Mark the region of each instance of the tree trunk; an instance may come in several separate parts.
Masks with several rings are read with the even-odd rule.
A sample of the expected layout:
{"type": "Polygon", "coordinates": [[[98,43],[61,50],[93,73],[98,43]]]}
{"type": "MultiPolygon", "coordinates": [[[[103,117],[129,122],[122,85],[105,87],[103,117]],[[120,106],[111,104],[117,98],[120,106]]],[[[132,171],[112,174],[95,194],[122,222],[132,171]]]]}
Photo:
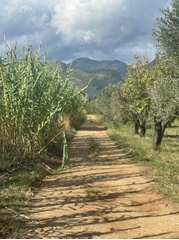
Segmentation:
{"type": "Polygon", "coordinates": [[[145,137],[146,131],[146,121],[143,121],[141,125],[140,123],[140,137],[145,137]]]}
{"type": "Polygon", "coordinates": [[[162,121],[158,122],[155,122],[154,127],[154,135],[153,144],[154,148],[155,148],[161,145],[162,139],[163,139],[164,131],[162,127],[162,121]]]}
{"type": "Polygon", "coordinates": [[[134,134],[139,134],[139,130],[140,124],[138,119],[135,120],[134,130],[134,134]]]}
{"type": "Polygon", "coordinates": [[[159,122],[154,119],[154,135],[153,144],[154,148],[155,148],[161,145],[162,140],[164,135],[165,130],[169,124],[170,124],[174,121],[175,117],[176,116],[171,116],[165,123],[164,122],[162,127],[162,121],[159,121],[159,122]]]}

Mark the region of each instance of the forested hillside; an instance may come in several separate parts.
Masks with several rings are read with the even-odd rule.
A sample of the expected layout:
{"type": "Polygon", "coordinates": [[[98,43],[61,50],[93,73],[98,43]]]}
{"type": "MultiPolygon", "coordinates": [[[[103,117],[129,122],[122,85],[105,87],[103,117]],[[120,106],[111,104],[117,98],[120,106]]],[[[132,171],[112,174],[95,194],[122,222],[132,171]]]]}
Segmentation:
{"type": "Polygon", "coordinates": [[[100,69],[109,69],[114,70],[119,73],[124,74],[126,73],[127,69],[127,65],[124,63],[118,60],[111,61],[109,60],[98,61],[86,58],[80,58],[78,59],[77,59],[72,62],[72,66],[76,68],[78,68],[84,71],[89,72],[94,72],[100,69]]]}
{"type": "Polygon", "coordinates": [[[124,77],[127,72],[127,65],[124,63],[118,60],[112,61],[104,60],[106,61],[97,61],[86,58],[75,59],[71,64],[66,64],[60,61],[50,61],[49,63],[50,65],[54,65],[58,67],[64,77],[65,78],[69,68],[71,68],[70,81],[72,81],[77,87],[81,89],[88,85],[88,84],[90,80],[90,83],[88,87],[85,91],[90,99],[92,99],[96,97],[101,91],[103,89],[110,84],[114,84],[119,82],[123,82],[124,77]]]}

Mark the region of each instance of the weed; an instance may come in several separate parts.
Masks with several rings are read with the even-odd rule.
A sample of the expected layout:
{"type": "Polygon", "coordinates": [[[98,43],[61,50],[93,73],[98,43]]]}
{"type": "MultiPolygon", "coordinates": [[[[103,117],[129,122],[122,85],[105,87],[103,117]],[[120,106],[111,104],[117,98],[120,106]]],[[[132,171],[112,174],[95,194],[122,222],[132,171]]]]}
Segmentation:
{"type": "Polygon", "coordinates": [[[95,151],[99,148],[99,142],[94,138],[89,138],[88,141],[90,151],[94,152],[95,151]]]}
{"type": "Polygon", "coordinates": [[[93,188],[95,189],[88,189],[87,192],[88,196],[92,196],[91,197],[99,195],[99,194],[103,192],[99,189],[93,188]]]}

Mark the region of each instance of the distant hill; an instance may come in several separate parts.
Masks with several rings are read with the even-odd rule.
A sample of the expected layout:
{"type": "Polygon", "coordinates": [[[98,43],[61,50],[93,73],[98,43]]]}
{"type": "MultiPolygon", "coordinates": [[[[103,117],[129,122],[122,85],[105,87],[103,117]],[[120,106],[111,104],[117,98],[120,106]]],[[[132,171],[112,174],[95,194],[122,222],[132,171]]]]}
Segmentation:
{"type": "Polygon", "coordinates": [[[123,80],[123,75],[120,73],[114,70],[110,69],[100,69],[93,72],[93,78],[91,84],[94,87],[99,91],[100,91],[106,86],[109,84],[115,84],[120,81],[122,82],[123,80]]]}
{"type": "Polygon", "coordinates": [[[72,67],[77,68],[78,68],[84,71],[91,72],[103,69],[109,69],[114,70],[122,74],[125,74],[127,71],[127,65],[124,63],[118,60],[111,61],[109,60],[98,61],[89,59],[87,58],[81,58],[74,60],[72,63],[72,67]]]}
{"type": "Polygon", "coordinates": [[[51,66],[55,67],[54,66],[58,68],[59,68],[60,71],[65,72],[67,71],[68,67],[69,66],[61,61],[57,60],[50,60],[48,63],[49,67],[53,67],[51,66]]]}
{"type": "Polygon", "coordinates": [[[49,65],[54,65],[59,68],[64,78],[66,77],[66,74],[69,67],[73,68],[72,69],[72,72],[70,76],[70,80],[78,87],[81,89],[85,87],[91,79],[89,86],[85,91],[89,97],[91,99],[96,97],[100,92],[103,88],[110,84],[114,84],[118,82],[122,82],[124,76],[127,72],[127,65],[119,60],[111,61],[106,60],[102,61],[97,61],[86,58],[80,58],[75,60],[70,64],[66,64],[60,61],[56,60],[49,62],[49,65]]]}

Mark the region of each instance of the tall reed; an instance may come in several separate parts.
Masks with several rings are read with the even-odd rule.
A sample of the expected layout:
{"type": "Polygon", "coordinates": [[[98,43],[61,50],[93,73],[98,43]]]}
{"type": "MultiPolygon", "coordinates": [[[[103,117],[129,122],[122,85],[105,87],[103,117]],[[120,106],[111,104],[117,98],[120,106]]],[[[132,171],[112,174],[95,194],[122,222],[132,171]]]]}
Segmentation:
{"type": "Polygon", "coordinates": [[[61,134],[63,137],[63,121],[64,117],[69,116],[72,121],[79,116],[84,105],[84,98],[78,89],[75,88],[73,84],[69,82],[69,77],[70,71],[67,76],[66,80],[62,80],[60,72],[57,68],[49,67],[48,63],[46,60],[46,54],[42,55],[42,50],[40,47],[34,54],[29,43],[25,49],[25,46],[20,54],[17,54],[16,45],[7,45],[5,42],[5,54],[0,59],[0,132],[1,136],[0,141],[0,148],[1,160],[4,161],[10,160],[11,162],[20,159],[36,157],[46,151],[47,147],[55,138],[61,134]]]}

